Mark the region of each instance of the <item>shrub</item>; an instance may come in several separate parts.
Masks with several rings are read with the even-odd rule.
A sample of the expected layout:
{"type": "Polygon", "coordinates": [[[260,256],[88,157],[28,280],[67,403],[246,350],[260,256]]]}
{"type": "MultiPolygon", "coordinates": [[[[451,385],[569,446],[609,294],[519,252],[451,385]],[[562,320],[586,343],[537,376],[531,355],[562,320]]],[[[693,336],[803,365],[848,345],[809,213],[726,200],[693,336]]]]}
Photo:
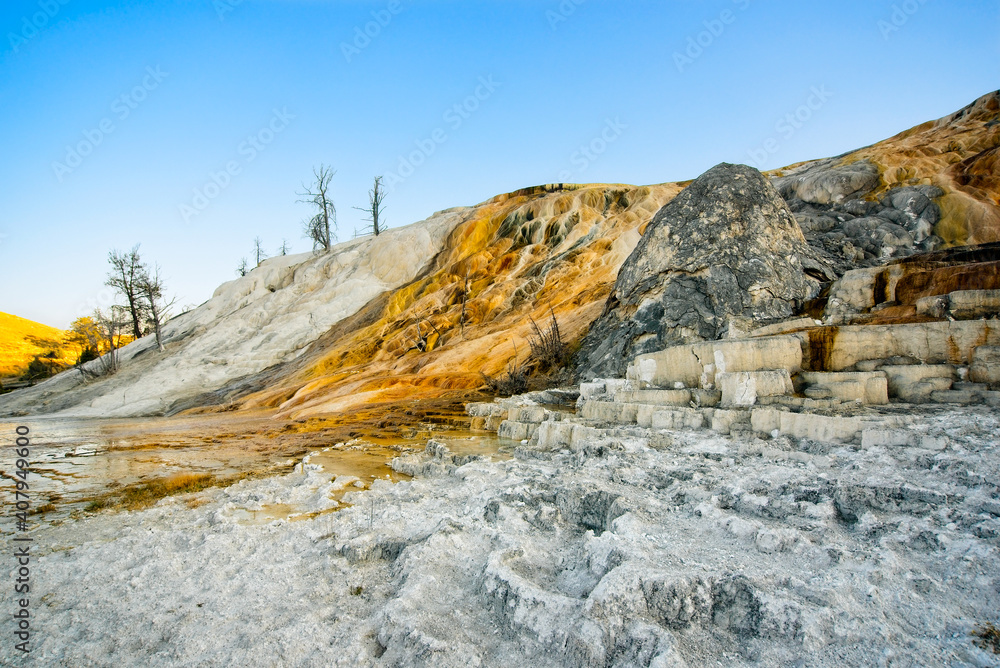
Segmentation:
{"type": "Polygon", "coordinates": [[[525,366],[517,363],[515,355],[508,363],[507,370],[494,378],[484,373],[480,372],[489,392],[499,396],[510,396],[526,392],[528,388],[527,372],[525,366]]]}
{"type": "Polygon", "coordinates": [[[32,382],[48,378],[63,370],[63,366],[56,358],[56,354],[51,351],[43,355],[36,355],[30,363],[22,379],[32,382]]]}
{"type": "Polygon", "coordinates": [[[566,365],[569,360],[569,348],[563,341],[554,312],[550,306],[551,322],[547,329],[542,330],[533,318],[529,318],[535,334],[529,340],[531,351],[531,356],[537,363],[538,371],[545,371],[559,369],[566,365]]]}

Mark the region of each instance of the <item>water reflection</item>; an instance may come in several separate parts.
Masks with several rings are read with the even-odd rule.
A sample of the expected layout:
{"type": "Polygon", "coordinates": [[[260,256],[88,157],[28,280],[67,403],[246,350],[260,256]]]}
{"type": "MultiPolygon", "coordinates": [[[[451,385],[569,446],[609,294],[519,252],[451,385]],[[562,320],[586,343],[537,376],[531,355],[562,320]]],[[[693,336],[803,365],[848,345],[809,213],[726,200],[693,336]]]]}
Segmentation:
{"type": "MultiPolygon", "coordinates": [[[[336,500],[348,491],[367,488],[375,478],[397,481],[408,478],[388,466],[393,457],[423,450],[429,437],[446,443],[454,454],[507,458],[515,443],[499,441],[495,434],[438,425],[422,424],[406,430],[406,437],[396,436],[357,438],[344,442],[324,442],[323,433],[287,434],[267,415],[252,416],[225,414],[188,417],[117,419],[28,418],[0,423],[0,442],[13,445],[17,425],[27,425],[31,431],[31,473],[28,480],[33,511],[46,507],[45,512],[31,516],[31,523],[57,524],[82,513],[90,500],[113,491],[185,474],[207,474],[219,478],[249,473],[257,475],[280,474],[308,467],[323,474],[326,480],[356,478],[356,482],[330,495],[336,500]]],[[[245,516],[235,518],[254,523],[307,516],[292,504],[280,504],[246,510],[245,516]]],[[[12,478],[16,460],[12,449],[3,448],[7,456],[0,460],[0,473],[5,480],[0,506],[9,517],[14,501],[12,478]]]]}

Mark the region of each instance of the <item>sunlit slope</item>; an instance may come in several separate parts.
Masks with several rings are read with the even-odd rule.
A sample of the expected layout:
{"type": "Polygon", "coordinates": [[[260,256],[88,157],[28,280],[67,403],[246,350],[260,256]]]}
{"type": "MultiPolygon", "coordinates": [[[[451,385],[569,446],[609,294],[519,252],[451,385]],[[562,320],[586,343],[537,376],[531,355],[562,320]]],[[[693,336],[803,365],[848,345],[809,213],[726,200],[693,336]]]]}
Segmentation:
{"type": "Polygon", "coordinates": [[[368,402],[396,400],[411,396],[429,397],[482,385],[480,373],[497,374],[515,357],[523,362],[529,353],[530,316],[544,327],[554,313],[565,340],[577,341],[601,310],[621,264],[635,246],[643,226],[662,205],[682,189],[677,184],[654,186],[594,185],[583,187],[537,187],[499,196],[476,208],[451,232],[430,273],[371,304],[356,318],[337,327],[317,342],[315,352],[299,370],[242,402],[244,407],[275,407],[288,414],[302,416],[334,411],[368,402]],[[426,337],[425,350],[417,342],[426,337]]]}
{"type": "MultiPolygon", "coordinates": [[[[577,343],[603,308],[620,268],[656,211],[681,191],[686,182],[646,186],[607,184],[537,186],[498,196],[478,205],[444,210],[419,223],[339,244],[326,253],[271,258],[245,276],[220,286],[208,302],[171,320],[164,328],[166,351],[158,351],[149,336],[121,350],[122,368],[114,377],[83,383],[80,374],[63,374],[40,385],[0,397],[0,414],[60,412],[69,415],[113,416],[169,414],[187,410],[227,410],[267,408],[292,417],[320,415],[359,405],[462,393],[482,385],[482,373],[498,375],[513,358],[522,362],[528,357],[532,318],[545,328],[554,313],[565,341],[577,343]]],[[[947,246],[1000,240],[1000,213],[996,159],[1000,137],[1000,94],[992,93],[950,116],[923,124],[878,143],[841,156],[797,164],[770,173],[788,180],[807,172],[835,184],[844,163],[869,162],[876,186],[862,195],[873,202],[900,185],[932,185],[941,188],[934,232],[947,246]]],[[[839,272],[853,268],[851,256],[837,258],[839,272]]]]}
{"type": "Polygon", "coordinates": [[[0,377],[18,376],[22,374],[36,355],[44,355],[53,350],[56,354],[56,360],[71,365],[79,353],[78,347],[66,343],[67,332],[62,330],[6,313],[0,312],[0,377]]]}

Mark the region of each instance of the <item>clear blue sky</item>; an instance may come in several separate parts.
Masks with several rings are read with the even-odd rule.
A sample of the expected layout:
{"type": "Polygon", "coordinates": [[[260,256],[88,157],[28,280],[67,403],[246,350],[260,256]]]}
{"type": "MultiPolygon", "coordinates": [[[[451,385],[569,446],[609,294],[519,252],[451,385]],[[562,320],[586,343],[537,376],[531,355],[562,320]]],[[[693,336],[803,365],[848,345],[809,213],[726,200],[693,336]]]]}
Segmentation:
{"type": "Polygon", "coordinates": [[[837,4],[751,0],[616,2],[594,0],[325,2],[320,0],[5,0],[0,14],[0,310],[63,328],[105,300],[106,252],[140,243],[144,258],[159,263],[180,305],[201,303],[227,279],[259,235],[272,255],[286,238],[296,253],[311,248],[300,228],[309,211],[295,196],[318,163],[332,165],[342,241],[360,226],[372,176],[383,173],[394,182],[385,212],[390,226],[408,224],[450,206],[472,204],[520,187],[556,181],[648,184],[692,178],[722,160],[770,168],[858,148],[956,110],[1000,85],[1000,4],[994,0],[848,0],[837,4]],[[798,127],[777,124],[808,101],[815,107],[798,127]]]}

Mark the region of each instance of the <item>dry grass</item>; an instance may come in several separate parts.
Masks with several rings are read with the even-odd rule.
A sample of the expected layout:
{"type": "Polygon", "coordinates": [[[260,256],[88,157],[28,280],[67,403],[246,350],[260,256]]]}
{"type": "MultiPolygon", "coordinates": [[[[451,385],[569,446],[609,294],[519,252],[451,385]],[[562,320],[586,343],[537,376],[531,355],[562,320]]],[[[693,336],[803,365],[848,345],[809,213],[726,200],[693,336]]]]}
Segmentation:
{"type": "Polygon", "coordinates": [[[66,342],[67,332],[16,316],[0,312],[0,377],[19,376],[24,373],[32,359],[37,355],[43,355],[50,351],[55,351],[57,355],[55,361],[71,366],[76,360],[80,352],[79,346],[66,342]]]}
{"type": "Polygon", "coordinates": [[[96,511],[108,508],[134,510],[151,506],[161,499],[170,496],[199,491],[214,486],[226,486],[248,476],[242,475],[218,478],[210,474],[180,473],[168,477],[141,484],[127,486],[98,496],[86,506],[86,511],[96,511]]]}
{"type": "Polygon", "coordinates": [[[560,369],[569,363],[569,348],[562,337],[554,311],[550,306],[551,321],[548,329],[542,330],[533,318],[529,318],[534,334],[529,340],[531,351],[531,357],[537,362],[539,371],[548,371],[560,369]]]}
{"type": "Polygon", "coordinates": [[[989,621],[973,631],[972,635],[978,639],[975,642],[978,646],[995,654],[1000,654],[1000,630],[989,621]]]}
{"type": "Polygon", "coordinates": [[[480,373],[487,390],[491,394],[498,396],[511,396],[526,392],[528,388],[527,368],[513,358],[509,361],[506,371],[494,377],[481,372],[480,373]]]}

